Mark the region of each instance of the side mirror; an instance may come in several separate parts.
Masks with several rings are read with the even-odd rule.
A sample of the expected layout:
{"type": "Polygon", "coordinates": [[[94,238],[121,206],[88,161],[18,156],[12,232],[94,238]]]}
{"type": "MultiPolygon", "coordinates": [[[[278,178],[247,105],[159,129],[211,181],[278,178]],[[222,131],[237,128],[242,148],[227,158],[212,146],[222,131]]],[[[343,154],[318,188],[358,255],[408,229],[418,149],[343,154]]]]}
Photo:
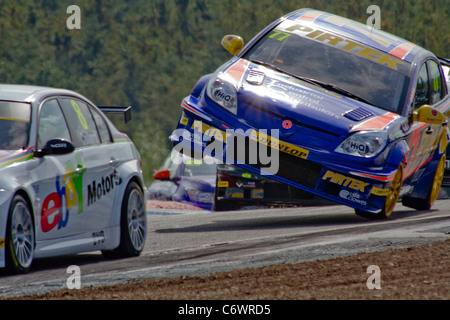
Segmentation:
{"type": "Polygon", "coordinates": [[[233,55],[237,55],[243,48],[244,47],[244,43],[243,39],[239,36],[235,35],[227,35],[222,38],[222,39],[221,43],[224,48],[233,55]]]}
{"type": "Polygon", "coordinates": [[[422,122],[432,124],[442,125],[446,125],[447,123],[445,116],[440,112],[436,109],[428,105],[422,105],[417,111],[413,113],[413,121],[422,122]]]}
{"type": "Polygon", "coordinates": [[[170,170],[168,169],[159,169],[153,174],[153,178],[155,179],[162,180],[170,180],[170,170]]]}
{"type": "Polygon", "coordinates": [[[41,157],[49,155],[63,155],[68,154],[74,151],[75,149],[74,145],[69,141],[62,139],[54,139],[47,141],[42,149],[38,151],[38,156],[41,157]]]}

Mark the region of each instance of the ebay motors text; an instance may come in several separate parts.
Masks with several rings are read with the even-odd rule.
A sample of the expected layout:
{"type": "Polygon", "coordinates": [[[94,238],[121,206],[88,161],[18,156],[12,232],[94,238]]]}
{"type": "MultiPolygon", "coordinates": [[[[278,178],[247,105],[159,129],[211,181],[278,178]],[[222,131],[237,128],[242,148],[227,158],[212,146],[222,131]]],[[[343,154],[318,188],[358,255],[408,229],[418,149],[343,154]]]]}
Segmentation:
{"type": "Polygon", "coordinates": [[[70,160],[66,163],[67,167],[63,178],[61,180],[61,176],[57,176],[55,183],[56,191],[48,195],[43,202],[41,212],[41,228],[43,232],[48,232],[57,227],[60,229],[66,227],[68,222],[70,213],[73,207],[78,206],[78,213],[83,212],[83,195],[82,191],[83,181],[83,175],[87,169],[82,166],[80,155],[77,155],[77,170],[70,160]]]}
{"type": "MultiPolygon", "coordinates": [[[[77,169],[70,160],[66,163],[67,167],[64,176],[57,176],[55,182],[56,191],[48,195],[43,202],[41,212],[41,228],[43,232],[48,232],[57,227],[57,230],[66,227],[70,216],[75,210],[79,214],[84,211],[83,203],[83,176],[86,171],[81,162],[81,158],[77,154],[77,169]]],[[[113,191],[120,181],[115,169],[112,173],[94,180],[88,184],[87,189],[88,199],[87,206],[90,206],[107,194],[113,191]]]]}

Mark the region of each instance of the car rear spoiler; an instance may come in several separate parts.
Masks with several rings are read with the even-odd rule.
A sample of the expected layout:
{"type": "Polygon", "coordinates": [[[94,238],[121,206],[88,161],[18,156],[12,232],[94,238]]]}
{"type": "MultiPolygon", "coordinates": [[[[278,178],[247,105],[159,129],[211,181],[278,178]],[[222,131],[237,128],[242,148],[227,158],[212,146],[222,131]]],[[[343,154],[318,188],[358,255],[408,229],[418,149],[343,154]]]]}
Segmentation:
{"type": "Polygon", "coordinates": [[[98,106],[100,110],[106,114],[123,114],[124,116],[124,121],[125,123],[129,122],[132,118],[131,113],[131,106],[126,107],[122,106],[98,106]]]}
{"type": "Polygon", "coordinates": [[[450,67],[450,59],[446,59],[441,57],[437,57],[439,61],[441,64],[441,65],[445,66],[450,67]]]}

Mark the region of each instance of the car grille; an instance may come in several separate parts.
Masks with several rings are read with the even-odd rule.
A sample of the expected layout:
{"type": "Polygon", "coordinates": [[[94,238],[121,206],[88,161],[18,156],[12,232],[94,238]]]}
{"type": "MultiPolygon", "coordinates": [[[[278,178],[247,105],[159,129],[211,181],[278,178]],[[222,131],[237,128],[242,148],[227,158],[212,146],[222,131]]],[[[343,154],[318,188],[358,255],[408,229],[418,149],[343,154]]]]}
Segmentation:
{"type": "Polygon", "coordinates": [[[280,167],[277,175],[281,177],[297,183],[307,187],[311,189],[315,189],[317,182],[320,177],[322,166],[316,163],[312,162],[308,160],[297,158],[280,152],[280,167]]]}
{"type": "MultiPolygon", "coordinates": [[[[278,155],[279,157],[279,164],[278,171],[276,175],[280,177],[307,187],[311,189],[315,189],[317,182],[320,177],[322,166],[314,162],[307,160],[279,151],[278,155]]],[[[249,154],[259,154],[257,150],[251,148],[256,145],[249,142],[248,137],[244,140],[246,144],[245,148],[246,152],[245,157],[245,164],[260,170],[268,167],[271,164],[263,164],[257,159],[256,163],[251,163],[249,154]]],[[[236,159],[241,161],[244,159],[239,159],[239,155],[233,159],[227,159],[237,162],[236,159]]],[[[238,149],[236,146],[234,155],[238,155],[238,149]]],[[[239,150],[244,150],[240,146],[239,150]]],[[[268,155],[270,158],[271,154],[268,155]]]]}

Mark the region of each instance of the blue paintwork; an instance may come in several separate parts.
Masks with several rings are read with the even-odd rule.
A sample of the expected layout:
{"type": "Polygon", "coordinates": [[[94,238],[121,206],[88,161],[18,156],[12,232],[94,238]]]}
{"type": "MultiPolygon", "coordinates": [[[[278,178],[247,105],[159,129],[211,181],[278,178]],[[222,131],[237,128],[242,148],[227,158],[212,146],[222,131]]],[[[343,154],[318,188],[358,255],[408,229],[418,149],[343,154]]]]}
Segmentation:
{"type": "MultiPolygon", "coordinates": [[[[265,129],[278,129],[280,140],[308,151],[307,158],[295,163],[298,158],[291,157],[289,168],[311,166],[313,182],[305,183],[301,178],[293,179],[288,170],[270,177],[325,198],[367,212],[376,214],[382,211],[388,190],[395,174],[401,163],[405,166],[402,194],[425,199],[428,195],[437,165],[444,152],[448,139],[442,138],[447,128],[435,125],[435,136],[424,133],[430,125],[411,121],[412,106],[419,69],[425,61],[430,59],[437,62],[437,58],[430,52],[405,40],[378,30],[371,30],[359,23],[339,17],[309,9],[303,9],[290,14],[272,23],[247,44],[241,52],[223,65],[213,74],[203,76],[188,97],[182,101],[183,115],[177,128],[187,130],[194,135],[194,122],[199,121],[206,125],[224,132],[228,129],[256,130],[265,129]],[[269,35],[272,30],[285,20],[302,21],[315,30],[357,43],[360,47],[376,50],[389,58],[398,59],[401,71],[409,81],[408,87],[401,97],[402,104],[398,113],[390,112],[332,91],[324,89],[296,78],[244,59],[246,53],[260,40],[269,35]],[[365,130],[385,131],[388,137],[386,147],[374,157],[357,157],[336,152],[336,148],[351,134],[365,130]],[[221,72],[231,76],[237,89],[237,115],[232,113],[212,101],[206,92],[209,82],[221,72]],[[290,120],[294,124],[288,130],[283,127],[284,120],[290,120]],[[428,156],[414,162],[415,155],[422,152],[428,156]],[[256,74],[260,76],[255,80],[251,76],[256,74]],[[426,149],[431,145],[436,147],[432,150],[426,149]]],[[[196,147],[190,139],[183,139],[176,133],[170,138],[182,152],[196,147]]],[[[448,116],[450,108],[450,100],[448,95],[433,107],[448,116]]],[[[259,173],[260,169],[248,164],[236,163],[240,167],[259,173]]],[[[220,154],[216,154],[217,158],[227,161],[220,154]]]]}

